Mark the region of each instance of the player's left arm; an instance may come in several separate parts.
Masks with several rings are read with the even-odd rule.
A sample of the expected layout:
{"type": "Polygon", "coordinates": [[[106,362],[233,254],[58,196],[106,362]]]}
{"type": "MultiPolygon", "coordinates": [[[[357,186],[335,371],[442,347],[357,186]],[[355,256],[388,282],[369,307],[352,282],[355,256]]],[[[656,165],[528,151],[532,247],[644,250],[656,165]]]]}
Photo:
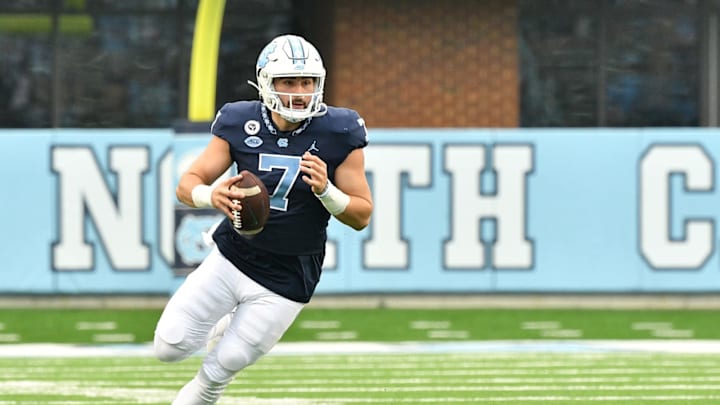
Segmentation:
{"type": "Polygon", "coordinates": [[[369,223],[373,208],[372,196],[365,172],[365,164],[364,151],[361,147],[351,152],[335,171],[334,183],[330,182],[327,176],[327,168],[325,162],[317,156],[307,153],[303,157],[301,169],[305,175],[302,179],[311,186],[313,191],[319,198],[328,211],[340,221],[356,230],[364,229],[369,223]]]}

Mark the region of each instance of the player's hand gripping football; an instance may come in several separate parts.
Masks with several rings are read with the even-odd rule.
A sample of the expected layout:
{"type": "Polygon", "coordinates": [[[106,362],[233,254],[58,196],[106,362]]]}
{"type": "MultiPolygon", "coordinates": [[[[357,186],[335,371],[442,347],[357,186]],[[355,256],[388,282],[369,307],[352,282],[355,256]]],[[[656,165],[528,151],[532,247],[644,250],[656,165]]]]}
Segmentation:
{"type": "Polygon", "coordinates": [[[246,196],[243,192],[236,188],[231,188],[232,185],[239,181],[244,177],[240,174],[238,174],[222,181],[214,188],[212,196],[212,203],[214,207],[225,214],[231,221],[234,217],[233,210],[239,211],[242,210],[242,206],[240,202],[246,196]]]}
{"type": "Polygon", "coordinates": [[[308,152],[305,152],[300,163],[300,169],[303,174],[302,178],[304,182],[311,186],[313,192],[316,194],[322,193],[327,185],[328,178],[327,171],[327,165],[321,158],[308,152]]]}

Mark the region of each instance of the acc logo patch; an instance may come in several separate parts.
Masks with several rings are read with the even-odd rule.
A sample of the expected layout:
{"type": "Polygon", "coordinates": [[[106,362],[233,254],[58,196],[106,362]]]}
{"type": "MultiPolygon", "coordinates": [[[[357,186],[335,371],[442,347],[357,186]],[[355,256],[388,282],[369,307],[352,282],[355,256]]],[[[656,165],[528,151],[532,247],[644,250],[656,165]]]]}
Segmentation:
{"type": "Polygon", "coordinates": [[[254,120],[248,120],[244,125],[244,131],[249,135],[256,135],[260,130],[260,124],[258,121],[254,120]]]}
{"type": "Polygon", "coordinates": [[[263,143],[262,139],[260,137],[254,136],[248,136],[244,141],[244,142],[247,146],[252,148],[256,148],[262,145],[263,143]]]}

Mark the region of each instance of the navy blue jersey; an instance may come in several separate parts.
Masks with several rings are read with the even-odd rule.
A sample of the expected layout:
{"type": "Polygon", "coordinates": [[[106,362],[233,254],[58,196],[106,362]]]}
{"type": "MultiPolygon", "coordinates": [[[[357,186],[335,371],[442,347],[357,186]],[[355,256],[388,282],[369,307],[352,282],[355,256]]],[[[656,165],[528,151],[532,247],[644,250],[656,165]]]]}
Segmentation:
{"type": "Polygon", "coordinates": [[[344,108],[328,107],[327,114],[307,120],[297,130],[285,133],[277,130],[270,121],[269,113],[260,101],[240,101],[226,104],[221,108],[211,128],[212,133],[229,143],[231,155],[238,169],[251,171],[261,179],[270,193],[270,215],[264,230],[250,239],[236,234],[227,218],[217,229],[213,237],[221,253],[251,278],[268,289],[295,301],[308,302],[319,280],[327,236],[326,231],[330,215],[303,180],[299,169],[302,155],[308,150],[327,163],[329,180],[333,181],[335,170],[353,150],[367,146],[367,137],[363,121],[355,111],[344,108]]]}

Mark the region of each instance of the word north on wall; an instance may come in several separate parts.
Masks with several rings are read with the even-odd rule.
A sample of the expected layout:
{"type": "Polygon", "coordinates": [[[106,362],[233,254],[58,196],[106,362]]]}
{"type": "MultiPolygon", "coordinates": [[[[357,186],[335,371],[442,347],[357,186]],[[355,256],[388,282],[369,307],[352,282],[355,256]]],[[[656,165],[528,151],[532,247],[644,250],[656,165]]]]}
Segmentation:
{"type": "MultiPolygon", "coordinates": [[[[325,267],[318,293],[401,292],[695,292],[720,290],[716,221],[719,214],[715,157],[719,149],[718,132],[711,129],[539,129],[525,130],[455,129],[371,129],[365,164],[373,192],[374,212],[371,225],[359,233],[331,220],[325,267]]],[[[176,134],[169,130],[57,130],[0,131],[0,164],[6,165],[4,173],[29,173],[21,178],[6,174],[6,182],[28,198],[9,201],[1,219],[10,230],[2,244],[5,274],[0,292],[56,293],[171,293],[209,251],[203,233],[223,217],[213,210],[192,210],[177,203],[173,192],[180,174],[207,143],[209,134],[176,134]]]]}

